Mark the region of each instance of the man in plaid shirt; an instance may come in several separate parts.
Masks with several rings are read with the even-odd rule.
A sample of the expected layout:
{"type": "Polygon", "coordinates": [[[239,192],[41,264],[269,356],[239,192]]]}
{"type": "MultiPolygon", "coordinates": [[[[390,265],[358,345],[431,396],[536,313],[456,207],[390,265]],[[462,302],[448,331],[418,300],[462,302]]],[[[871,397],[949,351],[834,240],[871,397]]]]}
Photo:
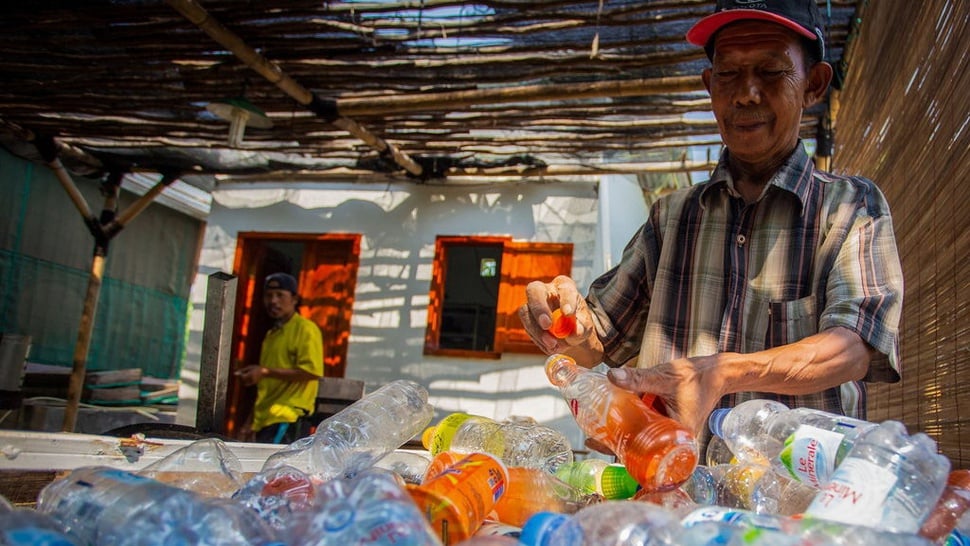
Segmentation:
{"type": "Polygon", "coordinates": [[[705,47],[712,65],[702,73],[725,148],[709,181],[666,195],[653,205],[648,220],[628,244],[619,265],[594,281],[584,299],[571,278],[560,276],[550,283],[532,282],[527,289],[528,302],[518,311],[529,334],[546,353],[566,353],[588,368],[605,361],[611,381],[632,391],[656,393],[665,403],[669,413],[707,441],[707,419],[712,410],[755,398],[772,398],[793,407],[805,406],[865,419],[865,381],[899,381],[898,326],[902,303],[903,281],[888,205],[880,190],[865,178],[839,176],[817,170],[798,137],[802,111],[822,101],[832,77],[832,67],[826,62],[819,14],[814,0],[719,0],[716,12],[697,23],[687,34],[688,42],[705,47]],[[573,334],[562,340],[548,333],[555,308],[577,319],[573,334]]]}

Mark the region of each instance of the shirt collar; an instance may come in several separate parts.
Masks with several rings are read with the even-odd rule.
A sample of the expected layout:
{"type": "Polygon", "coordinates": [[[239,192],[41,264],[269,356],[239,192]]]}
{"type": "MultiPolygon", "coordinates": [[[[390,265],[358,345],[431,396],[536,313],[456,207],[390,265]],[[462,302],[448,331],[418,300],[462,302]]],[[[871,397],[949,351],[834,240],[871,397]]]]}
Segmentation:
{"type": "MultiPolygon", "coordinates": [[[[770,180],[768,186],[772,186],[794,195],[799,201],[803,210],[805,210],[812,179],[815,173],[814,163],[807,153],[800,138],[794,151],[770,180]]],[[[728,158],[729,150],[725,148],[722,152],[717,165],[712,172],[709,182],[701,191],[701,202],[706,203],[706,195],[710,189],[714,187],[723,188],[733,196],[739,196],[734,187],[734,182],[728,167],[728,158]]]]}

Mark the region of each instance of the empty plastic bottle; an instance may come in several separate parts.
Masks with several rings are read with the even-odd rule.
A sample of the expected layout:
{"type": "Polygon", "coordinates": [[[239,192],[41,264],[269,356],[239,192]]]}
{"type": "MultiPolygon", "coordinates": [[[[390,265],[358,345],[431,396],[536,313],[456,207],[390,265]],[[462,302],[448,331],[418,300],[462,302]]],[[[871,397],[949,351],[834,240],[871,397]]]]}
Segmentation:
{"type": "Polygon", "coordinates": [[[605,374],[579,367],[573,359],[565,355],[556,354],[549,357],[546,362],[545,371],[551,383],[559,388],[580,428],[589,436],[609,447],[628,471],[645,490],[658,491],[677,487],[688,479],[697,463],[697,447],[693,434],[673,419],[663,416],[647,406],[636,394],[613,385],[605,374]]]}
{"type": "Polygon", "coordinates": [[[275,544],[272,531],[241,504],[227,499],[205,499],[185,490],[127,472],[105,467],[83,467],[73,471],[66,477],[47,485],[38,496],[38,510],[61,522],[68,534],[87,544],[109,544],[118,546],[184,544],[254,545],[275,544]]]}
{"type": "Polygon", "coordinates": [[[666,546],[677,543],[673,541],[680,531],[680,522],[675,512],[647,503],[616,500],[591,505],[571,515],[543,512],[534,515],[527,521],[519,540],[526,546],[666,546]]]}
{"type": "Polygon", "coordinates": [[[5,546],[82,546],[82,543],[67,535],[61,525],[51,517],[32,509],[22,508],[14,509],[7,506],[8,510],[0,506],[0,545],[5,546]]]}
{"type": "Polygon", "coordinates": [[[349,477],[367,468],[420,433],[433,418],[433,408],[428,402],[428,393],[422,386],[410,380],[397,380],[379,388],[319,424],[314,434],[296,441],[268,458],[263,467],[264,470],[286,465],[294,467],[326,481],[339,476],[349,477]]]}
{"type": "Polygon", "coordinates": [[[759,399],[742,402],[733,408],[715,410],[708,419],[711,432],[723,439],[740,462],[773,466],[775,470],[816,487],[823,486],[857,439],[876,426],[872,423],[810,408],[791,409],[777,401],[759,399]]]}
{"type": "Polygon", "coordinates": [[[970,470],[954,470],[949,474],[946,487],[927,518],[922,525],[919,534],[934,542],[943,543],[954,530],[962,516],[970,510],[970,470]]]}
{"type": "Polygon", "coordinates": [[[509,482],[505,491],[495,504],[494,511],[501,522],[520,527],[535,513],[546,511],[568,514],[574,513],[587,505],[604,501],[603,497],[596,493],[586,493],[564,482],[542,470],[523,467],[508,467],[509,482]]]}
{"type": "Polygon", "coordinates": [[[140,470],[137,474],[188,490],[203,496],[230,498],[244,483],[241,462],[222,440],[214,438],[207,438],[195,441],[177,450],[160,460],[140,470]]]}
{"type": "Polygon", "coordinates": [[[828,541],[821,542],[817,541],[809,542],[799,535],[787,534],[778,530],[757,528],[753,529],[742,528],[723,522],[707,521],[684,527],[676,539],[676,545],[681,546],[830,546],[835,544],[828,541]]]}
{"type": "Polygon", "coordinates": [[[946,457],[937,453],[936,442],[923,433],[908,435],[904,425],[895,421],[885,421],[860,438],[806,511],[806,515],[847,523],[872,527],[897,533],[916,533],[943,492],[950,469],[950,462],[946,457]]]}
{"type": "Polygon", "coordinates": [[[713,504],[731,507],[745,508],[763,514],[795,515],[805,511],[818,493],[817,489],[772,471],[766,466],[739,463],[718,465],[710,469],[716,485],[717,499],[713,504]]]}
{"type": "Polygon", "coordinates": [[[749,510],[731,508],[720,506],[707,506],[698,508],[684,515],[681,521],[683,527],[687,528],[707,522],[718,522],[746,530],[765,530],[776,531],[788,536],[798,537],[803,541],[795,543],[807,546],[837,545],[842,546],[930,546],[931,542],[915,534],[896,533],[868,527],[808,517],[800,518],[756,513],[749,510]]]}
{"type": "Polygon", "coordinates": [[[282,466],[259,472],[234,494],[233,499],[249,508],[274,530],[282,531],[296,514],[310,510],[316,497],[315,480],[300,470],[287,466],[282,466]]]}
{"type": "Polygon", "coordinates": [[[413,451],[395,450],[382,458],[375,463],[375,467],[387,469],[397,473],[407,483],[418,484],[422,482],[430,464],[431,460],[427,455],[413,451]]]}
{"type": "Polygon", "coordinates": [[[283,536],[287,546],[440,546],[440,542],[421,511],[412,501],[400,476],[386,469],[370,468],[362,471],[351,478],[336,478],[318,486],[311,508],[296,514],[288,521],[283,536]]]}
{"type": "Polygon", "coordinates": [[[484,417],[459,412],[450,414],[433,427],[428,427],[422,435],[422,442],[433,456],[445,451],[453,451],[459,453],[485,452],[497,456],[508,466],[537,468],[552,473],[561,465],[573,461],[573,452],[568,439],[560,432],[527,420],[517,419],[500,422],[484,417]]]}

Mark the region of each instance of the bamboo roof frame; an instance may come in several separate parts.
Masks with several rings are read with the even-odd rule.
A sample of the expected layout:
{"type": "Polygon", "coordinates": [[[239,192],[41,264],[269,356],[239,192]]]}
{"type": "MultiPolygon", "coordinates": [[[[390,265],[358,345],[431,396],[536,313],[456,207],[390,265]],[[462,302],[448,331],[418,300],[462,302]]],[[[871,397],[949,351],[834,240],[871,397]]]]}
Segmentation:
{"type": "MultiPolygon", "coordinates": [[[[54,138],[62,150],[75,152],[61,159],[72,172],[91,175],[120,166],[133,170],[286,179],[289,174],[330,180],[352,173],[361,180],[446,180],[452,177],[553,177],[561,173],[609,173],[681,172],[689,162],[680,159],[698,139],[708,143],[718,137],[699,75],[707,63],[702,50],[683,41],[684,32],[699,18],[713,10],[713,0],[592,1],[444,0],[361,2],[202,0],[42,0],[0,7],[0,142],[22,154],[21,146],[9,146],[25,134],[54,138]],[[264,111],[273,122],[272,129],[248,128],[239,148],[227,145],[228,123],[206,112],[206,103],[240,95],[264,111]]],[[[832,63],[838,64],[855,10],[856,0],[821,0],[832,63]]],[[[802,135],[812,139],[827,108],[819,106],[804,115],[802,135]]],[[[709,169],[709,161],[694,162],[699,170],[709,169]]]]}

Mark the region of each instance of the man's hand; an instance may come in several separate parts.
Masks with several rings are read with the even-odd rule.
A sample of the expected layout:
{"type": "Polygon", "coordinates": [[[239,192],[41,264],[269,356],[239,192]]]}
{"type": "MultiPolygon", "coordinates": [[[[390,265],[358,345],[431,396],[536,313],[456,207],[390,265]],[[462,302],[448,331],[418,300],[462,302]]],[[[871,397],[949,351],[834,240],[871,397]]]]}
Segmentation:
{"type": "Polygon", "coordinates": [[[235,375],[239,377],[245,386],[252,386],[257,384],[259,380],[266,376],[268,372],[267,368],[257,365],[248,365],[236,371],[235,375]]]}
{"type": "Polygon", "coordinates": [[[577,287],[574,280],[565,276],[558,276],[549,283],[534,281],[528,284],[526,288],[527,302],[519,308],[518,313],[523,326],[535,344],[547,354],[561,353],[570,355],[580,364],[588,367],[597,364],[602,356],[602,346],[596,335],[591,313],[577,287]],[[564,315],[574,317],[576,325],[572,333],[563,338],[558,338],[549,331],[553,324],[552,312],[557,309],[564,315]]]}
{"type": "Polygon", "coordinates": [[[649,393],[657,395],[665,404],[668,416],[678,421],[698,437],[704,429],[709,415],[717,406],[724,392],[723,380],[716,369],[716,356],[681,358],[648,368],[636,368],[622,367],[609,370],[608,375],[611,382],[620,387],[640,394],[649,393]]]}

